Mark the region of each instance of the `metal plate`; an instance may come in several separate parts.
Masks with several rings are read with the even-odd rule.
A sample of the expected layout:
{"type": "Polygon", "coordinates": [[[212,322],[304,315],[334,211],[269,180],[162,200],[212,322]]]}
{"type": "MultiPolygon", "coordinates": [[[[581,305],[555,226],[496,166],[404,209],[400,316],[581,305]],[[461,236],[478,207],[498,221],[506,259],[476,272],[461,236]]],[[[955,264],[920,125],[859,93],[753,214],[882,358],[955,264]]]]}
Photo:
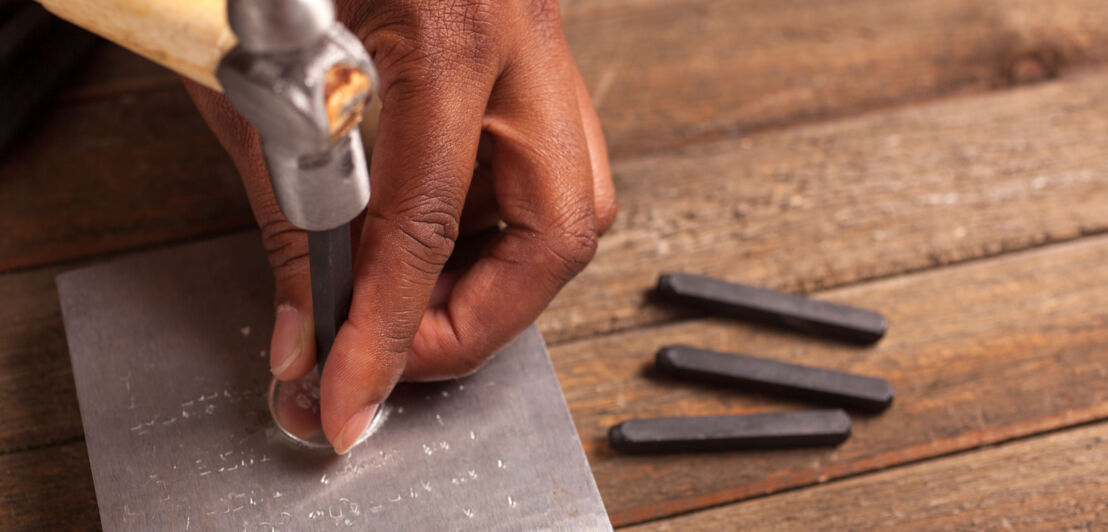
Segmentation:
{"type": "Polygon", "coordinates": [[[533,325],[476,375],[457,381],[400,387],[389,400],[381,429],[346,456],[307,453],[288,446],[276,432],[265,401],[269,375],[266,352],[272,319],[272,281],[256,234],[251,233],[144,254],[58,276],[58,285],[102,523],[106,530],[275,530],[335,529],[408,530],[611,530],[598,493],[540,335],[533,325]]]}

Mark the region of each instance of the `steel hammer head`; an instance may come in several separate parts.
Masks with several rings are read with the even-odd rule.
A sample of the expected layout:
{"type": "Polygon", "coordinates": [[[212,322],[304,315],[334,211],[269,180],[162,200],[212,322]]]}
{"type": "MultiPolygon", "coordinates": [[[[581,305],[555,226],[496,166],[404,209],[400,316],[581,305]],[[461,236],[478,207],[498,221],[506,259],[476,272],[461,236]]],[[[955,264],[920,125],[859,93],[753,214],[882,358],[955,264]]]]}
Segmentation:
{"type": "Polygon", "coordinates": [[[377,84],[376,71],[362,43],[336,20],[332,0],[228,0],[228,20],[240,42],[221,59],[216,74],[227,98],[258,130],[270,178],[279,206],[288,220],[302,229],[317,231],[331,229],[350,221],[366,207],[370,195],[368,171],[358,125],[365,107],[374,97],[377,84]]]}

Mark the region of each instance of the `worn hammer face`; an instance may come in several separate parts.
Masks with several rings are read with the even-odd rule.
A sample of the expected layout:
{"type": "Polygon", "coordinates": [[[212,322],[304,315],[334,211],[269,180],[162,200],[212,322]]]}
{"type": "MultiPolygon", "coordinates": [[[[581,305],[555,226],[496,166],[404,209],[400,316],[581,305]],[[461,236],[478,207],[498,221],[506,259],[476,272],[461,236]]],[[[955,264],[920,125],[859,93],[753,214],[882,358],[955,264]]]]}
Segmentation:
{"type": "Polygon", "coordinates": [[[217,76],[229,100],[258,130],[275,195],[284,215],[297,227],[316,231],[331,229],[348,222],[364,209],[369,199],[368,171],[360,134],[357,127],[366,104],[372,100],[376,87],[376,72],[364,47],[346,28],[336,22],[314,42],[299,49],[268,52],[250,51],[240,44],[228,52],[217,69],[217,76]]]}

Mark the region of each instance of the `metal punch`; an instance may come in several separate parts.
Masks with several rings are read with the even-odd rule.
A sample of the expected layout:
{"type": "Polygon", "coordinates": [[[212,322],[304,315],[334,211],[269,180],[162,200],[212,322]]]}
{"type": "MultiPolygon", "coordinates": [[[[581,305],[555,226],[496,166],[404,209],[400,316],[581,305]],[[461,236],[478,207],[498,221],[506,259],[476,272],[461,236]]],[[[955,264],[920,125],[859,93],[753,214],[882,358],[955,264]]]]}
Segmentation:
{"type": "MultiPolygon", "coordinates": [[[[848,438],[851,432],[851,420],[841,408],[790,412],[731,416],[677,417],[628,420],[609,429],[609,440],[612,447],[625,452],[683,452],[836,445],[848,438]]],[[[742,390],[758,391],[877,412],[890,407],[894,396],[893,386],[883,379],[735,354],[729,354],[677,345],[662,348],[656,355],[655,367],[665,373],[681,378],[730,386],[742,390]]]]}
{"type": "MultiPolygon", "coordinates": [[[[610,428],[609,444],[619,451],[639,453],[686,452],[810,446],[837,445],[851,436],[851,420],[841,408],[728,416],[680,417],[629,420],[610,428]]],[[[681,378],[724,385],[743,390],[757,391],[878,413],[890,407],[895,395],[892,385],[884,379],[736,354],[723,353],[680,345],[662,347],[655,357],[655,367],[660,371],[681,378]]],[[[727,314],[867,344],[881,339],[888,323],[880,313],[688,274],[662,275],[658,281],[658,292],[670,299],[727,314]]]]}
{"type": "Polygon", "coordinates": [[[871,344],[881,339],[887,330],[888,324],[884,316],[874,311],[813,299],[799,295],[789,294],[687,273],[677,273],[659,276],[657,283],[657,292],[668,300],[714,312],[862,344],[871,344]]]}
{"type": "MultiPolygon", "coordinates": [[[[608,430],[608,440],[613,449],[626,452],[683,452],[829,446],[834,446],[850,438],[851,427],[850,417],[841,409],[823,409],[736,416],[681,417],[627,420],[608,430]]],[[[655,358],[655,368],[675,377],[717,383],[745,390],[765,391],[793,398],[812,399],[872,411],[887,409],[892,404],[893,388],[886,380],[742,355],[732,355],[684,346],[662,347],[655,358]]]]}
{"type": "Polygon", "coordinates": [[[851,420],[842,409],[804,411],[727,416],[679,417],[627,420],[611,428],[609,432],[610,445],[617,450],[632,453],[658,453],[735,450],[836,445],[846,440],[851,432],[851,420]]]}
{"type": "Polygon", "coordinates": [[[804,400],[808,400],[871,412],[882,412],[892,404],[895,394],[892,384],[883,379],[821,368],[787,363],[740,354],[728,354],[681,345],[663,347],[656,355],[655,368],[677,377],[725,385],[741,390],[758,391],[804,400]]]}
{"type": "MultiPolygon", "coordinates": [[[[609,442],[614,449],[631,453],[670,453],[838,445],[851,435],[851,420],[843,409],[820,409],[790,412],[724,416],[672,417],[627,420],[609,429],[609,442]]],[[[886,389],[890,403],[892,390],[886,381],[821,369],[782,363],[740,355],[731,355],[681,346],[661,348],[655,359],[655,368],[677,377],[735,386],[744,389],[783,393],[791,397],[812,398],[867,408],[874,406],[864,401],[873,399],[886,389]],[[861,392],[851,388],[861,384],[861,392]]]]}

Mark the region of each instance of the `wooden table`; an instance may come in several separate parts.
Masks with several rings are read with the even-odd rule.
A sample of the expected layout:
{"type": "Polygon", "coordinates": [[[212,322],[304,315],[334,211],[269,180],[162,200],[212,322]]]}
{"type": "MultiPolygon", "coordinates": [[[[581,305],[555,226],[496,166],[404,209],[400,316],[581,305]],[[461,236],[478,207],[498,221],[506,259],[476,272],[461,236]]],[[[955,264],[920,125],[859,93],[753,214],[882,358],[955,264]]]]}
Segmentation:
{"type": "MultiPolygon", "coordinates": [[[[846,529],[871,527],[1105,529],[1108,525],[1108,88],[1108,4],[1100,0],[945,0],[881,2],[862,0],[564,0],[565,29],[607,130],[621,213],[593,263],[539,319],[613,524],[638,530],[714,530],[746,528],[846,529]],[[634,458],[615,454],[605,444],[606,427],[631,416],[738,413],[798,408],[804,405],[660,379],[644,369],[659,345],[681,342],[882,376],[899,390],[895,405],[883,415],[855,418],[854,436],[839,448],[634,458]],[[887,337],[874,347],[861,349],[671,309],[656,303],[648,294],[657,273],[680,269],[880,309],[892,323],[887,337]]],[[[234,170],[171,73],[116,48],[104,46],[0,165],[0,457],[0,528],[96,528],[98,518],[54,283],[55,273],[120,252],[210,236],[251,226],[251,216],[234,170]]]]}

